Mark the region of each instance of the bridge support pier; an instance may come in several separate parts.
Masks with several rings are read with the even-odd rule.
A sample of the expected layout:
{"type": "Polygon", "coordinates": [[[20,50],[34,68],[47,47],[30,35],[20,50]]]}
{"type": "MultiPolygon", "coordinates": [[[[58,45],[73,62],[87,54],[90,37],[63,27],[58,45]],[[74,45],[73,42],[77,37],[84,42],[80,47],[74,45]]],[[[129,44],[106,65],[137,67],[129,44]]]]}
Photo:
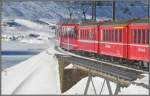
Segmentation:
{"type": "Polygon", "coordinates": [[[60,88],[62,93],[68,90],[69,89],[74,85],[80,80],[85,77],[89,75],[87,73],[83,71],[73,67],[74,68],[65,69],[66,66],[72,63],[70,62],[66,62],[63,58],[59,58],[58,61],[59,66],[59,70],[60,84],[60,88]]]}
{"type": "Polygon", "coordinates": [[[113,96],[111,95],[117,96],[120,90],[121,86],[118,82],[117,84],[116,87],[114,94],[112,91],[110,83],[110,80],[103,78],[104,80],[102,86],[100,90],[100,92],[101,93],[97,94],[97,91],[94,85],[92,77],[94,76],[91,74],[89,74],[88,78],[84,92],[84,96],[85,94],[86,96],[89,88],[90,83],[92,83],[92,85],[95,95],[102,95],[102,92],[106,81],[106,83],[108,88],[109,94],[107,95],[113,96]]]}

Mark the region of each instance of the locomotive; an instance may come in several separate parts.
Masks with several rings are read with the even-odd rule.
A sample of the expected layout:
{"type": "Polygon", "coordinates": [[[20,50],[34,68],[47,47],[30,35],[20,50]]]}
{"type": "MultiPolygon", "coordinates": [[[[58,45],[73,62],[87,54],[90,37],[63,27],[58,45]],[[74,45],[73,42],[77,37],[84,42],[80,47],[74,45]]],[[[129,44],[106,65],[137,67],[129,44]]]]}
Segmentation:
{"type": "Polygon", "coordinates": [[[65,23],[61,23],[59,27],[59,31],[57,37],[58,42],[59,40],[59,46],[64,49],[70,51],[87,53],[94,54],[99,57],[106,58],[110,58],[112,62],[113,60],[117,60],[121,62],[126,62],[129,64],[135,64],[139,66],[146,67],[150,66],[149,65],[149,27],[148,18],[142,18],[142,19],[122,20],[110,21],[112,20],[104,21],[82,21],[81,23],[73,22],[73,20],[69,20],[69,22],[65,23]]]}

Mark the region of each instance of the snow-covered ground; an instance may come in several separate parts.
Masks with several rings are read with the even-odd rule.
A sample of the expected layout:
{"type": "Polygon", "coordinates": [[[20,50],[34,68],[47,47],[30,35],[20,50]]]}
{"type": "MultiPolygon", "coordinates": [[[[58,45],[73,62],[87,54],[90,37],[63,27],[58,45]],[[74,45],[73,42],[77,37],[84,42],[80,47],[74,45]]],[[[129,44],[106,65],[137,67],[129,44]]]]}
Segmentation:
{"type": "MultiPolygon", "coordinates": [[[[59,77],[57,69],[58,67],[56,58],[53,57],[55,50],[54,52],[53,48],[51,48],[47,49],[52,51],[49,53],[46,52],[48,51],[44,51],[37,55],[32,57],[29,59],[25,61],[18,64],[17,65],[10,68],[8,68],[2,72],[2,94],[39,94],[58,94],[60,93],[59,84],[59,77]],[[20,86],[18,86],[22,83],[24,83],[20,86]]],[[[50,42],[50,43],[52,46],[50,47],[54,47],[53,42],[50,42]]]]}
{"type": "MultiPolygon", "coordinates": [[[[119,95],[135,95],[133,94],[138,95],[147,95],[149,94],[149,90],[144,88],[140,86],[132,85],[128,86],[130,87],[125,88],[121,88],[121,91],[120,89],[119,95]]],[[[71,94],[78,95],[76,94],[80,95],[83,95],[85,90],[86,85],[88,78],[86,77],[81,80],[75,85],[70,89],[64,93],[62,94],[66,94],[71,95],[71,94]]],[[[99,77],[93,77],[93,80],[94,84],[97,94],[97,96],[100,92],[101,91],[102,85],[104,81],[104,79],[99,77]]],[[[105,82],[102,93],[101,94],[105,95],[109,95],[108,86],[107,88],[106,82],[105,82]]],[[[87,93],[88,94],[92,94],[94,95],[95,93],[92,85],[91,82],[87,93]]],[[[110,82],[112,93],[114,94],[116,88],[116,84],[112,82],[110,82]]],[[[147,81],[145,82],[148,82],[148,78],[147,81]]],[[[145,78],[147,78],[146,76],[145,78]]]]}
{"type": "MultiPolygon", "coordinates": [[[[58,67],[58,62],[55,56],[54,55],[55,53],[59,53],[54,49],[55,43],[52,39],[50,43],[51,44],[50,48],[49,48],[46,50],[35,56],[34,56],[27,60],[17,65],[7,69],[2,72],[2,94],[62,94],[61,92],[60,91],[59,76],[58,67]]],[[[77,95],[75,94],[80,94],[82,95],[84,93],[85,87],[87,81],[87,77],[86,77],[81,80],[75,85],[67,91],[63,93],[63,94],[68,95],[66,94],[72,94],[77,95]]],[[[120,94],[148,94],[148,89],[142,88],[144,87],[133,85],[128,86],[130,87],[125,88],[121,88],[121,92],[118,93],[120,94]]],[[[103,78],[97,77],[93,77],[94,84],[97,91],[98,92],[99,92],[103,82],[103,78]]],[[[88,91],[88,94],[94,94],[94,91],[92,86],[90,84],[90,87],[88,91]]],[[[102,94],[108,94],[107,86],[105,84],[102,94]]],[[[148,75],[146,75],[145,79],[138,80],[138,82],[148,82],[148,75]]],[[[114,92],[116,85],[115,83],[111,82],[112,92],[114,92]]],[[[70,68],[73,66],[71,65],[65,68],[70,68]]]]}

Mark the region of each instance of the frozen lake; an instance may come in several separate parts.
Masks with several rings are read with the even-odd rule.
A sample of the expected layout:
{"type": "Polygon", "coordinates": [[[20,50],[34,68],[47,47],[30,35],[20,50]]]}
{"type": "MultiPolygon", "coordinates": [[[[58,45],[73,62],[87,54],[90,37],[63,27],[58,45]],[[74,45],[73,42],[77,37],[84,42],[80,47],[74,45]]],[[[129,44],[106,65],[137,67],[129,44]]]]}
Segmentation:
{"type": "Polygon", "coordinates": [[[33,55],[2,55],[1,60],[2,58],[1,64],[2,62],[2,69],[5,69],[10,67],[23,61],[26,60],[32,56],[33,55]]]}
{"type": "Polygon", "coordinates": [[[48,41],[42,44],[32,44],[24,43],[16,41],[2,41],[2,48],[1,55],[2,53],[1,57],[2,55],[1,61],[2,65],[2,69],[5,69],[10,67],[16,64],[20,64],[19,63],[26,60],[34,55],[38,54],[39,53],[45,49],[49,47],[49,43],[48,41]]]}

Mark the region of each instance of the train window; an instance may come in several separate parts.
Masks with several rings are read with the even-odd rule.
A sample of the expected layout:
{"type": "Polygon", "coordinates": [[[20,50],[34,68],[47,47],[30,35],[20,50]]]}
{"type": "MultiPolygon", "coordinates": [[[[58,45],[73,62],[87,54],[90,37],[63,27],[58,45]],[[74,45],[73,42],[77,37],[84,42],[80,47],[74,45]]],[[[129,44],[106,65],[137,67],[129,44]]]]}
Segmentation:
{"type": "Polygon", "coordinates": [[[89,30],[86,30],[85,34],[85,38],[86,40],[90,38],[88,38],[89,32],[89,30]]]}
{"type": "Polygon", "coordinates": [[[84,40],[86,40],[86,34],[87,32],[86,31],[88,30],[84,30],[84,40]]]}
{"type": "Polygon", "coordinates": [[[95,29],[93,29],[92,34],[92,38],[90,39],[94,40],[95,39],[94,35],[95,33],[95,29]]]}
{"type": "Polygon", "coordinates": [[[79,39],[83,38],[82,37],[82,30],[80,30],[79,33],[79,39]]]}
{"type": "Polygon", "coordinates": [[[118,31],[119,30],[115,29],[115,42],[118,42],[118,31]]]}
{"type": "Polygon", "coordinates": [[[110,43],[111,39],[111,33],[109,29],[108,31],[108,40],[110,43]]]}
{"type": "Polygon", "coordinates": [[[114,42],[114,30],[112,30],[112,42],[114,42]]]}
{"type": "Polygon", "coordinates": [[[109,31],[109,41],[113,42],[112,41],[112,33],[110,29],[109,31]]]}
{"type": "Polygon", "coordinates": [[[109,35],[109,30],[107,28],[107,40],[108,42],[110,38],[109,37],[110,33],[109,35]]]}
{"type": "Polygon", "coordinates": [[[106,41],[110,40],[109,39],[109,34],[107,29],[106,31],[106,41]]]}
{"type": "Polygon", "coordinates": [[[80,39],[83,39],[83,30],[80,30],[80,39]]]}
{"type": "Polygon", "coordinates": [[[105,30],[102,31],[103,37],[103,41],[105,41],[105,30]]]}
{"type": "Polygon", "coordinates": [[[145,29],[142,29],[142,44],[145,44],[145,38],[146,40],[145,35],[145,29]]]}
{"type": "Polygon", "coordinates": [[[137,43],[137,29],[134,29],[134,43],[137,43]]]}
{"type": "Polygon", "coordinates": [[[119,42],[122,42],[122,29],[119,29],[119,42]]]}
{"type": "Polygon", "coordinates": [[[107,36],[108,40],[106,41],[110,41],[110,32],[111,31],[107,30],[107,34],[108,38],[107,36]]]}
{"type": "Polygon", "coordinates": [[[106,41],[108,41],[108,30],[106,30],[106,41]]]}
{"type": "Polygon", "coordinates": [[[138,42],[140,45],[141,42],[141,38],[142,40],[141,36],[142,34],[141,33],[141,29],[138,29],[138,35],[137,33],[138,37],[138,42]]]}
{"type": "Polygon", "coordinates": [[[85,30],[83,30],[83,40],[85,39],[85,35],[84,34],[85,34],[85,30]]]}
{"type": "Polygon", "coordinates": [[[82,30],[82,41],[84,38],[84,30],[82,30]]]}
{"type": "Polygon", "coordinates": [[[107,36],[106,38],[107,34],[105,29],[105,41],[107,41],[107,36]]]}
{"type": "Polygon", "coordinates": [[[84,30],[82,30],[82,41],[84,38],[84,30]]]}
{"type": "Polygon", "coordinates": [[[111,30],[109,28],[109,41],[111,41],[111,30]]]}
{"type": "Polygon", "coordinates": [[[89,39],[88,38],[88,33],[89,33],[87,29],[85,32],[85,40],[89,39]]]}
{"type": "Polygon", "coordinates": [[[147,29],[147,44],[149,44],[149,29],[147,29]]]}
{"type": "Polygon", "coordinates": [[[96,36],[95,38],[96,31],[95,28],[93,29],[92,40],[96,40],[96,36]]]}
{"type": "Polygon", "coordinates": [[[106,30],[102,30],[104,31],[103,35],[104,33],[104,41],[106,41],[106,30]]]}
{"type": "Polygon", "coordinates": [[[85,30],[84,34],[84,38],[86,41],[87,37],[87,30],[85,30]]]}
{"type": "Polygon", "coordinates": [[[134,30],[132,29],[131,28],[131,32],[130,35],[131,33],[130,39],[130,43],[133,43],[133,34],[134,30]]]}
{"type": "Polygon", "coordinates": [[[89,36],[89,30],[86,30],[86,40],[90,39],[89,36]]]}
{"type": "Polygon", "coordinates": [[[105,29],[105,41],[107,41],[107,33],[105,29]]]}

